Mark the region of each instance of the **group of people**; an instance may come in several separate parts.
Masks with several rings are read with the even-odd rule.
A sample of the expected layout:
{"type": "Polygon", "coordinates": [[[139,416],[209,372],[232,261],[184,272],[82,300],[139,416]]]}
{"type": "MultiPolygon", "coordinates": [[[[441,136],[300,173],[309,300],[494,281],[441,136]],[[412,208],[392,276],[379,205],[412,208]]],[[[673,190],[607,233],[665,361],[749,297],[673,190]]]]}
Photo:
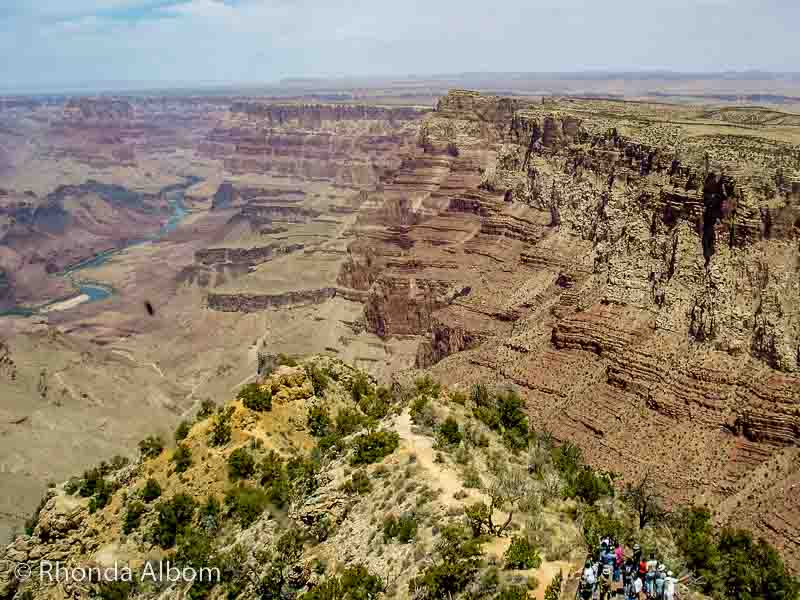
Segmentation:
{"type": "Polygon", "coordinates": [[[596,551],[590,553],[584,566],[577,595],[583,600],[605,600],[622,592],[627,600],[674,600],[677,580],[656,557],[656,553],[651,553],[649,560],[645,560],[639,543],[634,545],[632,556],[626,557],[621,544],[616,540],[608,536],[602,538],[596,551]]]}

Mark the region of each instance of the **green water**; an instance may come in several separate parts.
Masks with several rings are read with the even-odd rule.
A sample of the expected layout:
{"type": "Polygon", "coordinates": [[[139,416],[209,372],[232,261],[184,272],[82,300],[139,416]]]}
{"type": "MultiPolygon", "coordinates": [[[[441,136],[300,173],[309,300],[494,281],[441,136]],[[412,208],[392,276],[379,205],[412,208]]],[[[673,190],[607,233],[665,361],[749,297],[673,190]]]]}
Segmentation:
{"type": "MultiPolygon", "coordinates": [[[[185,183],[170,186],[161,191],[167,195],[172,214],[169,219],[161,227],[158,233],[140,240],[133,241],[120,248],[104,251],[67,268],[58,275],[69,279],[79,289],[79,294],[89,296],[87,302],[95,302],[107,299],[112,296],[114,292],[113,288],[94,282],[84,281],[74,278],[76,274],[85,269],[97,267],[102,265],[115,255],[133,246],[156,240],[176,230],[178,226],[186,217],[187,211],[183,203],[184,190],[202,180],[195,177],[187,177],[185,183]]],[[[13,316],[29,317],[36,315],[41,309],[65,299],[60,299],[35,308],[17,307],[4,311],[0,311],[0,317],[13,316]]]]}

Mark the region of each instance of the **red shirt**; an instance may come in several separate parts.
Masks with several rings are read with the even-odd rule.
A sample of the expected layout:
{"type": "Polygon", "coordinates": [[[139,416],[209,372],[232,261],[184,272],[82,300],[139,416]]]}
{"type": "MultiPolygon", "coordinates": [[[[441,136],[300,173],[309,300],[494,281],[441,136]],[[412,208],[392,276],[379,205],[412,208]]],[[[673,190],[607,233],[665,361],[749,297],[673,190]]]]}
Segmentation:
{"type": "Polygon", "coordinates": [[[639,564],[639,573],[644,576],[647,572],[647,566],[646,562],[642,559],[639,564]]]}

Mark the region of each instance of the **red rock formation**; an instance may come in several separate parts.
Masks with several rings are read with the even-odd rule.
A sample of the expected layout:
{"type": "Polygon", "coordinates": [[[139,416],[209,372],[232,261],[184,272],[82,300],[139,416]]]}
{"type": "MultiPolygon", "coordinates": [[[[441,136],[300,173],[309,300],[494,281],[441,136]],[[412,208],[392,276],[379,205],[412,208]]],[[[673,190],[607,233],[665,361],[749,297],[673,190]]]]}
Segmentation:
{"type": "MultiPolygon", "coordinates": [[[[718,508],[719,521],[746,524],[781,548],[791,565],[800,566],[800,496],[768,474],[775,471],[787,482],[800,482],[800,315],[797,303],[800,228],[789,188],[782,209],[762,196],[752,179],[719,174],[722,166],[675,159],[670,147],[652,141],[653,125],[634,137],[617,133],[626,117],[595,116],[577,102],[539,106],[455,91],[422,124],[424,143],[364,201],[342,281],[369,291],[364,311],[368,328],[379,335],[419,335],[418,365],[432,367],[446,382],[487,380],[515,384],[526,399],[533,422],[579,444],[592,463],[632,479],[651,467],[662,473],[662,488],[670,501],[709,501],[718,508]],[[458,141],[458,157],[443,152],[448,140],[458,141]],[[749,480],[753,472],[765,474],[757,485],[749,480]]],[[[742,172],[729,164],[725,172],[742,172]]]]}

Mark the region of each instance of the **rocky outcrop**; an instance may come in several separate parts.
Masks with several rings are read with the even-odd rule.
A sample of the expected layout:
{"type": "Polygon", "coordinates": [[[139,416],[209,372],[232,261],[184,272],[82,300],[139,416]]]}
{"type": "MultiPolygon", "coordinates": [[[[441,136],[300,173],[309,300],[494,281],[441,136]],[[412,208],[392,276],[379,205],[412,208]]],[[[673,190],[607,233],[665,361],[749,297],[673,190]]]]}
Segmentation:
{"type": "Polygon", "coordinates": [[[207,304],[210,309],[226,312],[255,312],[270,309],[286,308],[319,304],[333,298],[336,294],[336,288],[321,288],[323,289],[292,291],[280,294],[208,294],[207,304]]]}
{"type": "Polygon", "coordinates": [[[272,244],[267,246],[250,248],[219,248],[202,250],[195,253],[195,261],[206,266],[211,266],[223,264],[232,264],[253,266],[268,261],[275,257],[303,250],[304,244],[292,244],[286,245],[272,244]]]}

